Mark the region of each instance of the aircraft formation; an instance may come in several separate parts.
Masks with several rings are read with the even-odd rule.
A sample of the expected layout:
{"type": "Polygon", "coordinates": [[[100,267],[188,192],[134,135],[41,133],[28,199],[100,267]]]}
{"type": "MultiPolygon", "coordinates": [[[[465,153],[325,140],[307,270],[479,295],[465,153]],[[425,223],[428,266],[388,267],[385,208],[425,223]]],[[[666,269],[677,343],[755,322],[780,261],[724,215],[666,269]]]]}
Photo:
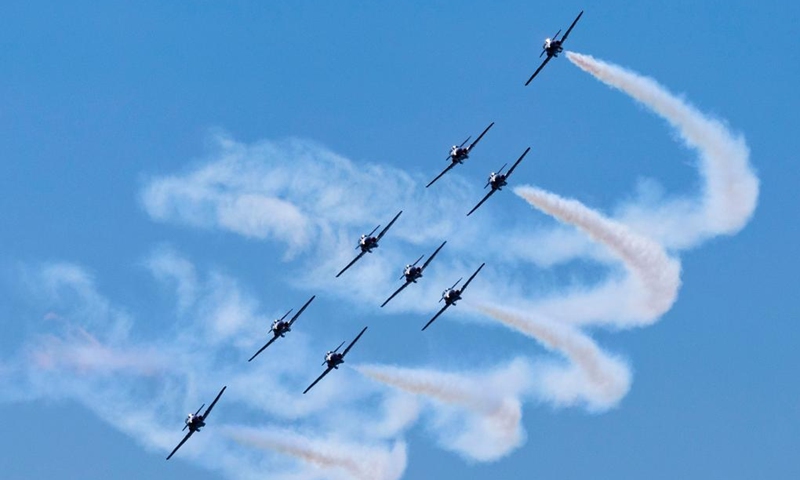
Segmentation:
{"type": "MultiPolygon", "coordinates": [[[[379,246],[379,242],[403,213],[401,209],[378,234],[374,235],[382,225],[376,226],[371,232],[361,235],[355,248],[361,252],[336,274],[337,279],[363,257],[379,246]]],[[[446,159],[450,164],[424,187],[428,188],[457,165],[463,164],[480,141],[494,125],[493,121],[468,145],[471,135],[459,145],[453,145],[446,159]]],[[[247,360],[251,362],[279,338],[283,338],[291,329],[294,323],[317,296],[312,296],[297,312],[290,320],[284,320],[292,311],[291,309],[279,319],[274,320],[268,332],[273,336],[247,360]]],[[[426,255],[421,256],[412,264],[406,265],[400,278],[405,282],[387,298],[379,307],[384,306],[407,287],[421,278],[425,270],[447,242],[445,239],[420,267],[418,264],[426,255]]],[[[368,329],[366,325],[346,347],[343,351],[339,352],[345,341],[333,350],[326,352],[322,365],[327,367],[302,393],[306,394],[331,371],[339,368],[347,354],[368,329]]],[[[470,216],[487,200],[495,193],[507,185],[507,180],[531,149],[527,147],[506,173],[502,173],[507,163],[496,172],[491,172],[484,187],[491,189],[465,216],[470,216]]],[[[451,306],[455,306],[468,286],[486,264],[482,263],[460,288],[456,288],[463,278],[458,279],[454,284],[443,291],[439,303],[445,303],[430,320],[420,329],[424,331],[451,306]]],[[[545,59],[526,82],[525,86],[529,85],[551,59],[563,51],[563,44],[583,14],[582,10],[559,40],[560,29],[553,37],[545,40],[540,58],[546,54],[545,59]]],[[[206,410],[201,414],[204,404],[194,413],[188,414],[183,430],[189,430],[183,438],[165,459],[169,460],[192,435],[206,425],[205,420],[228,386],[224,386],[206,410]]]]}

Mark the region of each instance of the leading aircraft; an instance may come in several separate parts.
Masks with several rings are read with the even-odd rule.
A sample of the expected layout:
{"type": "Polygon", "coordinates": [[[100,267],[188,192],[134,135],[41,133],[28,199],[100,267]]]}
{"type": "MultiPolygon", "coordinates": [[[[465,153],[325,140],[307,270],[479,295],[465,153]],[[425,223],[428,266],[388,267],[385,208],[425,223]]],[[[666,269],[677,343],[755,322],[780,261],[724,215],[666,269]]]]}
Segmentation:
{"type": "Polygon", "coordinates": [[[504,164],[497,173],[491,172],[486,185],[484,188],[491,187],[491,190],[481,199],[479,203],[468,212],[467,217],[478,208],[491,196],[497,191],[500,190],[507,185],[507,179],[529,151],[530,147],[529,146],[512,166],[507,173],[503,174],[502,171],[507,164],[504,164]]]}
{"type": "Polygon", "coordinates": [[[344,357],[364,333],[368,329],[365,326],[360,333],[355,338],[345,349],[343,352],[339,353],[338,350],[343,346],[345,342],[342,342],[335,350],[326,352],[324,361],[322,365],[327,365],[326,370],[309,386],[304,390],[303,394],[307,393],[312,388],[333,369],[337,369],[340,364],[344,363],[344,357]]]}
{"type": "Polygon", "coordinates": [[[205,421],[213,408],[227,387],[223,385],[223,387],[216,397],[203,414],[199,413],[205,405],[204,403],[194,414],[190,413],[185,420],[185,425],[183,429],[184,431],[188,427],[189,431],[166,459],[169,460],[176,452],[196,431],[200,431],[201,427],[205,426],[205,421]]]}
{"type": "Polygon", "coordinates": [[[282,317],[273,321],[270,331],[274,336],[252,356],[247,362],[251,361],[264,350],[268,347],[277,339],[285,336],[285,334],[291,331],[291,326],[315,298],[313,295],[289,321],[285,321],[285,318],[291,313],[291,309],[282,317]]]}
{"type": "Polygon", "coordinates": [[[447,160],[451,162],[447,167],[428,184],[427,183],[426,188],[430,187],[435,182],[456,165],[461,163],[468,158],[469,154],[481,139],[495,123],[493,121],[469,146],[465,147],[464,146],[471,137],[468,137],[461,145],[457,146],[456,145],[452,146],[449,154],[447,160]]]}
{"type": "Polygon", "coordinates": [[[341,275],[348,269],[366,253],[371,253],[372,249],[378,247],[378,242],[385,234],[402,213],[402,209],[390,222],[377,236],[373,236],[374,232],[381,226],[379,225],[368,234],[362,234],[356,249],[361,249],[361,252],[336,275],[337,279],[341,275]]]}
{"type": "Polygon", "coordinates": [[[548,55],[543,62],[524,85],[527,86],[553,57],[557,57],[563,50],[562,46],[571,31],[584,12],[582,10],[567,30],[562,38],[558,40],[558,36],[561,30],[557,32],[553,39],[547,38],[543,46],[543,50],[540,57],[546,53],[548,55]]]}
{"type": "Polygon", "coordinates": [[[416,283],[417,280],[423,276],[423,272],[436,255],[447,242],[445,240],[425,262],[421,267],[416,264],[421,261],[424,255],[420,257],[412,264],[406,266],[401,277],[401,279],[405,278],[405,283],[394,292],[381,306],[381,307],[385,306],[388,302],[398,294],[411,283],[416,283]]]}
{"type": "Polygon", "coordinates": [[[428,321],[422,329],[423,331],[429,327],[450,305],[455,305],[457,301],[461,299],[461,295],[480,270],[484,267],[485,263],[482,263],[480,267],[474,272],[460,289],[455,288],[462,279],[460,278],[454,285],[443,292],[440,301],[444,301],[445,305],[436,313],[432,319],[428,321]]]}

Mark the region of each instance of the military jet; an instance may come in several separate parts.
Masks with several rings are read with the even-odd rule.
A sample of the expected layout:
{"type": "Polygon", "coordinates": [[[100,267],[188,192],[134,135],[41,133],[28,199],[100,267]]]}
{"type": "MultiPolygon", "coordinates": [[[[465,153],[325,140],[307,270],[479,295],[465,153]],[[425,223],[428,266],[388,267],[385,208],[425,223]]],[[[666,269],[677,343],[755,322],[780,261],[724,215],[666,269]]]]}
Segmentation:
{"type": "Polygon", "coordinates": [[[400,278],[401,279],[405,278],[405,283],[394,292],[381,306],[381,307],[385,306],[388,302],[398,294],[411,283],[416,283],[417,280],[423,276],[423,272],[436,255],[447,242],[445,241],[440,245],[421,267],[416,265],[421,261],[424,255],[420,257],[412,264],[406,266],[400,278]]]}
{"type": "Polygon", "coordinates": [[[252,356],[247,362],[251,361],[264,350],[268,347],[277,339],[285,336],[285,334],[291,331],[291,327],[297,319],[314,299],[316,296],[312,296],[289,321],[285,321],[285,318],[290,314],[292,310],[290,310],[282,317],[273,321],[270,331],[274,336],[252,356]]]}
{"type": "Polygon", "coordinates": [[[563,49],[562,45],[566,40],[569,34],[584,12],[582,10],[567,30],[562,38],[558,40],[558,36],[561,30],[560,29],[552,39],[548,38],[545,41],[541,55],[547,54],[547,56],[543,62],[528,80],[525,84],[527,86],[553,57],[557,57],[559,53],[561,53],[563,49]]]}
{"type": "Polygon", "coordinates": [[[449,154],[447,160],[451,162],[447,167],[428,184],[425,186],[428,188],[441,177],[456,165],[461,163],[468,158],[469,154],[481,139],[495,123],[493,121],[477,138],[477,139],[468,146],[464,147],[471,137],[468,137],[461,145],[457,146],[456,145],[452,146],[449,154]]]}
{"type": "Polygon", "coordinates": [[[484,267],[485,263],[482,263],[480,267],[473,273],[460,289],[455,288],[462,279],[460,278],[454,285],[443,292],[440,301],[444,301],[445,305],[428,321],[422,329],[423,332],[426,329],[451,305],[455,305],[457,301],[461,299],[461,295],[480,270],[484,267]]]}
{"type": "Polygon", "coordinates": [[[385,234],[402,213],[402,209],[390,222],[377,236],[373,236],[374,232],[381,226],[379,225],[368,234],[362,234],[356,249],[361,249],[361,252],[336,275],[337,279],[341,275],[348,269],[366,253],[371,253],[371,250],[378,247],[378,242],[385,234]]]}
{"type": "Polygon", "coordinates": [[[213,408],[227,387],[224,386],[213,401],[205,411],[204,413],[200,414],[200,410],[202,410],[205,405],[204,403],[194,414],[190,413],[185,420],[185,425],[183,429],[189,428],[189,432],[185,436],[169,455],[166,459],[169,460],[176,452],[196,431],[200,431],[201,427],[205,427],[205,421],[213,408]]]}
{"type": "Polygon", "coordinates": [[[497,173],[493,172],[492,171],[484,188],[491,187],[491,190],[481,199],[479,203],[468,212],[467,217],[478,208],[491,196],[497,191],[502,189],[502,187],[507,185],[507,180],[517,166],[529,151],[530,147],[529,146],[512,166],[505,175],[502,172],[506,165],[505,163],[497,173]]]}
{"type": "Polygon", "coordinates": [[[307,393],[312,388],[333,369],[337,369],[340,364],[344,363],[344,357],[364,333],[368,329],[365,327],[345,349],[343,352],[339,353],[338,350],[343,346],[345,342],[342,342],[335,350],[326,352],[324,361],[322,365],[327,365],[326,370],[309,386],[304,390],[303,394],[307,393]]]}

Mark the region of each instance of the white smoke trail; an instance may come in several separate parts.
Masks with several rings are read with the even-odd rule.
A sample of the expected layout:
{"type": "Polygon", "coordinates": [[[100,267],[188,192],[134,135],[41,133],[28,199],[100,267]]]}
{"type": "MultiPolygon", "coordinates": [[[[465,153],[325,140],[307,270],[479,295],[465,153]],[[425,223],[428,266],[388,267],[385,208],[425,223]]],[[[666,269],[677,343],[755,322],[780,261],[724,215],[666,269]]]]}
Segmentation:
{"type": "Polygon", "coordinates": [[[299,459],[325,472],[324,478],[340,478],[342,473],[349,478],[368,480],[395,480],[401,478],[406,466],[407,459],[405,442],[397,441],[391,449],[353,444],[341,439],[331,439],[309,438],[287,430],[257,429],[246,427],[225,427],[223,433],[240,444],[262,449],[266,449],[299,459]]]}
{"type": "Polygon", "coordinates": [[[372,379],[410,393],[430,398],[436,402],[466,410],[472,413],[466,420],[457,421],[448,427],[443,420],[439,426],[446,430],[441,440],[447,447],[478,461],[494,461],[506,455],[524,441],[524,432],[521,425],[521,393],[529,388],[532,377],[528,364],[521,360],[516,360],[506,368],[487,374],[454,374],[431,370],[402,368],[378,365],[355,366],[359,372],[372,379]]]}
{"type": "Polygon", "coordinates": [[[618,89],[640,102],[674,126],[688,146],[699,150],[701,155],[701,173],[705,181],[704,197],[700,208],[689,208],[683,201],[661,207],[659,212],[638,212],[634,209],[628,214],[651,232],[658,232],[655,236],[674,248],[688,248],[711,236],[722,234],[735,234],[743,228],[752,216],[756,207],[759,188],[759,181],[749,164],[749,150],[743,138],[732,134],[721,122],[706,116],[693,107],[671,93],[653,79],[641,76],[618,66],[597,60],[587,55],[568,52],[567,57],[572,63],[608,85],[618,89]]]}
{"type": "Polygon", "coordinates": [[[623,262],[628,271],[637,281],[632,286],[636,287],[624,301],[625,322],[652,322],[671,308],[675,301],[680,284],[680,262],[667,255],[662,246],[646,237],[639,235],[623,224],[607,218],[577,201],[563,198],[543,190],[527,186],[515,188],[514,192],[535,207],[565,223],[574,225],[596,241],[604,245],[623,262]]]}
{"type": "Polygon", "coordinates": [[[559,405],[568,405],[583,401],[593,410],[604,410],[612,407],[628,393],[631,381],[631,373],[626,363],[605,353],[588,337],[575,328],[527,315],[488,305],[477,304],[472,307],[509,327],[535,339],[548,349],[559,351],[569,359],[577,368],[549,367],[542,372],[542,381],[536,385],[540,394],[559,405]]]}

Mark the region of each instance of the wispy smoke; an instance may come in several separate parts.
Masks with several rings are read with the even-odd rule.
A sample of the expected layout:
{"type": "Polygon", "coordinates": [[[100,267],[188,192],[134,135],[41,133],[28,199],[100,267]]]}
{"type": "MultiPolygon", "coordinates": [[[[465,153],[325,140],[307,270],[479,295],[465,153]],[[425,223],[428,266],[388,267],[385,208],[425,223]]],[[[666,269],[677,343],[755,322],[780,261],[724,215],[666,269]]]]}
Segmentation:
{"type": "Polygon", "coordinates": [[[226,427],[222,432],[240,444],[256,448],[269,450],[301,460],[316,467],[324,473],[324,478],[352,478],[364,480],[395,480],[401,478],[406,466],[406,447],[404,442],[397,441],[390,449],[355,444],[340,438],[309,438],[288,430],[258,429],[246,427],[226,427]]]}
{"type": "Polygon", "coordinates": [[[626,363],[605,353],[589,337],[572,327],[517,312],[488,305],[477,304],[472,306],[486,315],[499,321],[508,327],[534,338],[546,348],[560,353],[567,357],[577,369],[552,366],[542,369],[541,376],[542,382],[537,382],[536,387],[541,395],[559,405],[566,405],[583,402],[592,410],[603,410],[612,407],[628,393],[631,381],[631,373],[626,363]]]}
{"type": "Polygon", "coordinates": [[[749,165],[749,150],[743,138],[731,133],[722,122],[708,117],[689,104],[672,94],[653,79],[642,76],[618,66],[594,59],[590,56],[568,51],[567,57],[572,63],[608,85],[618,89],[640,102],[674,126],[688,147],[698,149],[701,155],[701,172],[705,180],[703,200],[699,208],[687,206],[684,202],[672,202],[660,207],[657,212],[646,212],[636,208],[631,209],[624,214],[636,224],[641,225],[672,248],[688,248],[711,236],[722,234],[735,234],[743,228],[752,216],[756,207],[760,183],[749,165]]]}
{"type": "Polygon", "coordinates": [[[617,299],[617,302],[624,304],[626,312],[619,311],[627,321],[652,322],[671,308],[676,299],[680,283],[680,263],[667,255],[662,246],[648,238],[636,233],[625,225],[610,219],[574,200],[566,199],[537,188],[527,186],[515,188],[514,192],[535,207],[565,223],[573,225],[607,248],[623,262],[628,271],[638,281],[628,299],[617,299]]]}
{"type": "Polygon", "coordinates": [[[465,372],[457,374],[425,369],[413,369],[379,365],[365,365],[354,367],[361,373],[372,379],[403,391],[428,398],[437,403],[454,407],[472,413],[465,421],[448,422],[444,414],[440,419],[440,426],[444,428],[444,432],[438,432],[444,446],[479,461],[491,461],[502,457],[524,442],[524,432],[521,426],[521,394],[529,389],[532,376],[529,366],[523,360],[516,360],[504,368],[488,373],[465,372]]]}

